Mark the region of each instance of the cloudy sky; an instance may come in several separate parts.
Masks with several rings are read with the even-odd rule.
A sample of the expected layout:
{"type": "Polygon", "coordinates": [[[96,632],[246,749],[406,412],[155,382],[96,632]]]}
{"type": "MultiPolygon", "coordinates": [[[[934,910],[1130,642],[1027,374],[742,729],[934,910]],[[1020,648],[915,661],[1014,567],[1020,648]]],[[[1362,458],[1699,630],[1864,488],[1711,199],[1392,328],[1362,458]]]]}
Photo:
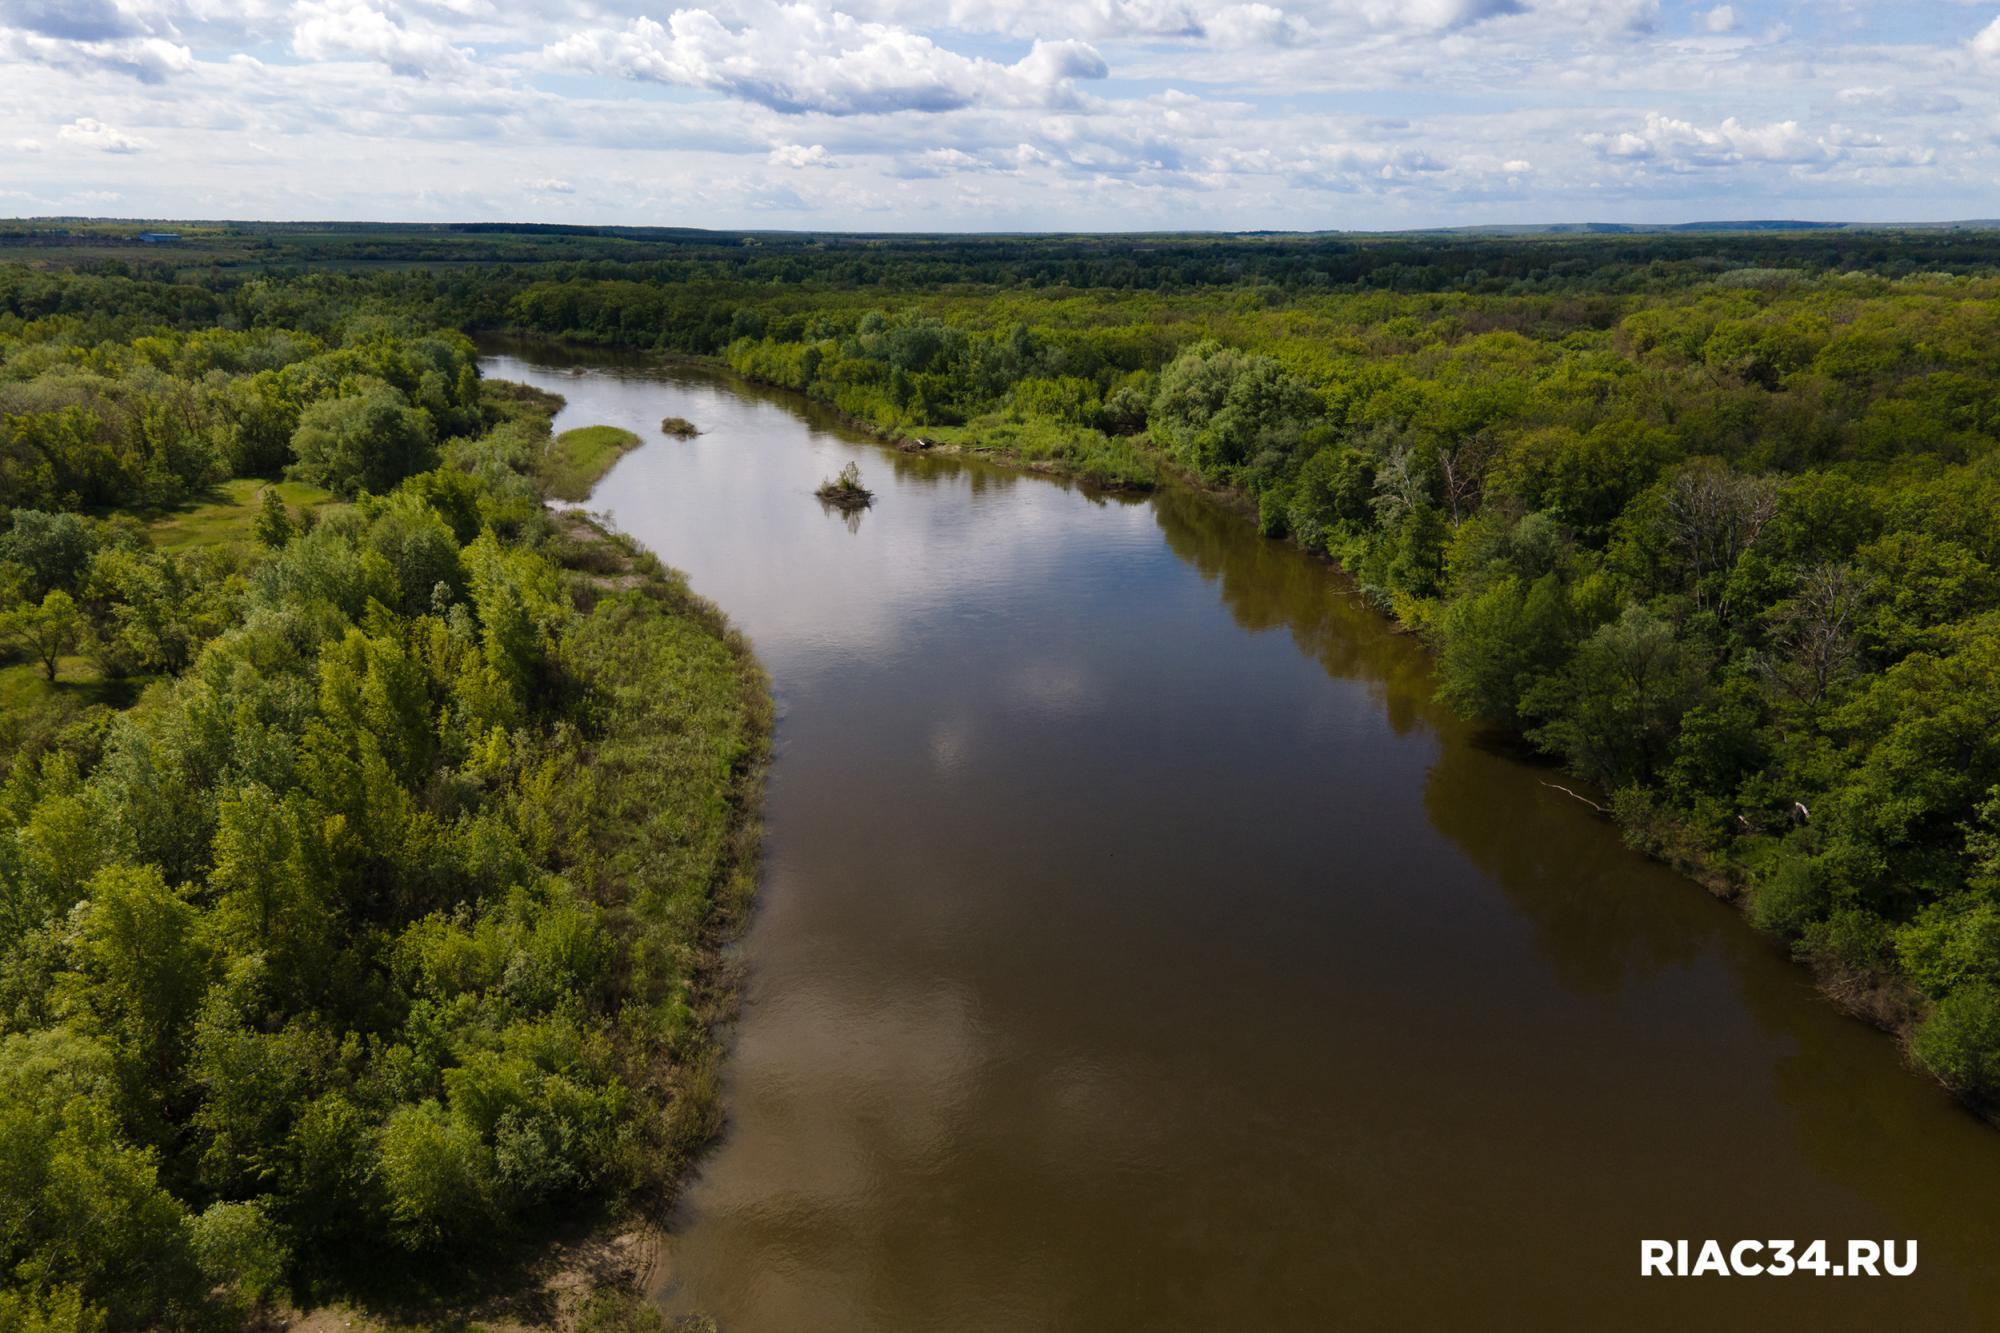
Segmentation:
{"type": "Polygon", "coordinates": [[[1256,0],[808,0],[712,0],[680,10],[632,0],[0,0],[0,215],[631,222],[695,226],[893,230],[1371,228],[1509,222],[1783,217],[1925,221],[2000,215],[2000,3],[1894,0],[1256,0]]]}

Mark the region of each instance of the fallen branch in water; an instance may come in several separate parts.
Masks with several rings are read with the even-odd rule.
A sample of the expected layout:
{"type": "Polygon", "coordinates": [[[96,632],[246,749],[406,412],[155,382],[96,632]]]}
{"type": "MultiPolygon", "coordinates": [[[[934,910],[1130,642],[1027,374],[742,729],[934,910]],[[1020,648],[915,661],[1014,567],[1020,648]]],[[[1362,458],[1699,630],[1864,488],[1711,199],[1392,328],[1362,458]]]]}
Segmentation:
{"type": "Polygon", "coordinates": [[[1542,781],[1540,785],[1560,792],[1588,806],[1601,815],[1608,817],[1612,814],[1611,810],[1568,788],[1557,784],[1542,781]]]}

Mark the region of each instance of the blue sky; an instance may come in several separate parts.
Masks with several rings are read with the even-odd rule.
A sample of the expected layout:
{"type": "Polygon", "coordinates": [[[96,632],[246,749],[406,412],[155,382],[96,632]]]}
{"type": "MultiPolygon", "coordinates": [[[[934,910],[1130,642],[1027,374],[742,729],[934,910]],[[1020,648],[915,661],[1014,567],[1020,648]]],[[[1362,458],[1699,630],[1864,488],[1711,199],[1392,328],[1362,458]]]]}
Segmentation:
{"type": "Polygon", "coordinates": [[[1893,221],[2000,216],[2000,3],[1710,0],[847,0],[836,4],[719,0],[677,9],[628,0],[0,0],[0,214],[610,222],[726,227],[922,230],[1370,228],[1591,220],[1634,222],[1769,217],[1893,221]]]}

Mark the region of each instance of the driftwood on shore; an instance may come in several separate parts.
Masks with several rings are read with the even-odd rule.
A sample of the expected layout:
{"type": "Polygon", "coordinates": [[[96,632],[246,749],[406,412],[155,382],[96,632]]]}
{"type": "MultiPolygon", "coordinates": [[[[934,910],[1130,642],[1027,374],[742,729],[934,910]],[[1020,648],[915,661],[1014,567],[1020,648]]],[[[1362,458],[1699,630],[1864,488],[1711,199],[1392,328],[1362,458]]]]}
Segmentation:
{"type": "Polygon", "coordinates": [[[1612,814],[1611,810],[1567,787],[1554,783],[1542,781],[1540,785],[1560,792],[1588,806],[1600,815],[1608,817],[1612,814]]]}

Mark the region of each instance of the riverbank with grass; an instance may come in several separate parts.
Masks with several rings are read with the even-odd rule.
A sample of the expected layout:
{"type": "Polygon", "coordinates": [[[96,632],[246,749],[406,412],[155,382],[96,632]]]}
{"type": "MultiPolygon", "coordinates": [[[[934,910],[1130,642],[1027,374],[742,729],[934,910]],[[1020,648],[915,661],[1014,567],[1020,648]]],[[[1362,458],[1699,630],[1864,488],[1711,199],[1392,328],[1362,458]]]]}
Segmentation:
{"type": "MultiPolygon", "coordinates": [[[[665,1321],[641,1295],[664,1240],[664,1225],[690,1168],[721,1127],[719,1074],[726,1028],[738,1007],[740,975],[724,960],[754,898],[761,835],[760,810],[774,718],[768,680],[749,645],[721,611],[637,542],[576,509],[551,505],[540,551],[560,572],[563,598],[577,615],[563,642],[564,657],[588,698],[591,722],[549,814],[568,827],[567,879],[600,912],[616,962],[619,1020],[611,1039],[631,1103],[620,1188],[502,1248],[504,1259],[430,1291],[397,1290],[299,1317],[295,1329],[396,1330],[444,1319],[495,1333],[558,1329],[573,1333],[700,1333],[706,1321],[665,1321]]],[[[547,429],[546,403],[533,403],[503,387],[530,425],[547,429]]]]}
{"type": "Polygon", "coordinates": [[[593,425],[570,429],[554,436],[546,448],[537,469],[538,479],[552,498],[575,502],[586,500],[599,479],[626,453],[641,443],[640,437],[631,431],[608,425],[593,425]]]}
{"type": "Polygon", "coordinates": [[[1073,478],[1107,490],[1151,491],[1161,483],[1162,470],[1158,459],[1142,444],[1130,438],[1108,436],[1100,431],[1045,419],[1002,412],[987,415],[961,426],[930,426],[913,433],[898,433],[893,442],[901,449],[980,458],[1045,474],[1073,478]]]}

